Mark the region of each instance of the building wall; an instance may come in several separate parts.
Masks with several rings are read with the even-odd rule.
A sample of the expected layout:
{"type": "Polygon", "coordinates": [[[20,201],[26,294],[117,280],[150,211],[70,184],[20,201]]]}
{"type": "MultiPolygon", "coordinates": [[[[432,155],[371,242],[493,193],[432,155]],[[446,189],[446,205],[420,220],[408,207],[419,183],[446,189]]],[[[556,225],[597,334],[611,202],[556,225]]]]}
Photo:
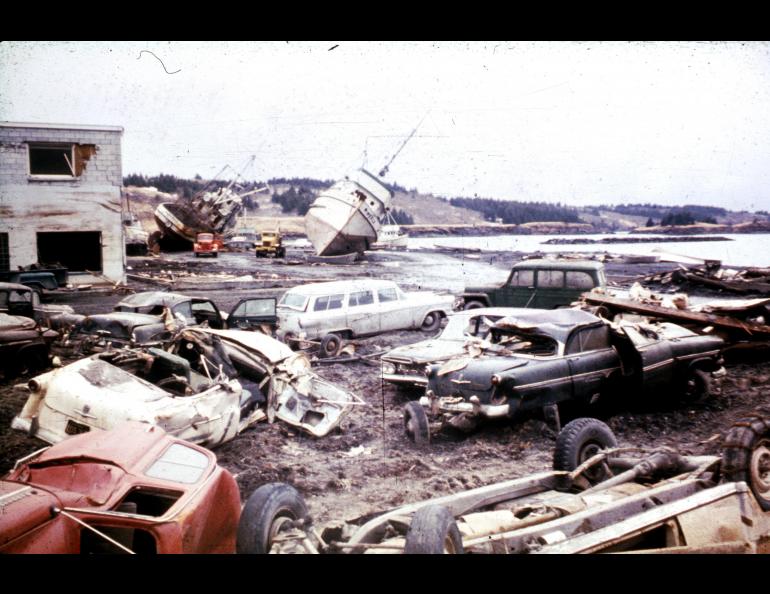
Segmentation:
{"type": "MultiPolygon", "coordinates": [[[[121,146],[122,128],[101,129],[53,128],[43,123],[40,127],[24,127],[0,123],[0,233],[9,233],[10,270],[38,262],[37,233],[49,231],[66,232],[97,231],[101,233],[102,253],[102,274],[115,282],[123,281],[125,272],[124,235],[121,218],[121,195],[122,177],[121,146]],[[84,164],[84,168],[78,177],[53,180],[45,180],[29,175],[28,143],[36,142],[94,145],[95,150],[84,164]]],[[[72,283],[91,283],[101,281],[86,274],[69,274],[72,283]]]]}

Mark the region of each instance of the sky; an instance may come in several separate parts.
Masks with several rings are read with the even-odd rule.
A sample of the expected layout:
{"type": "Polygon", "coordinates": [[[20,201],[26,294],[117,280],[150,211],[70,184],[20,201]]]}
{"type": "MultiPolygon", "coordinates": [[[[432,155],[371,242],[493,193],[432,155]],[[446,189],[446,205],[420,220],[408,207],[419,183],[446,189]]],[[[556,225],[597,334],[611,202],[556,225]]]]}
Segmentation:
{"type": "Polygon", "coordinates": [[[558,202],[574,206],[622,203],[701,204],[748,210],[770,210],[770,42],[7,42],[0,42],[0,120],[123,126],[123,173],[213,177],[227,165],[254,181],[283,176],[337,179],[362,166],[376,173],[395,156],[384,180],[439,195],[558,202]]]}

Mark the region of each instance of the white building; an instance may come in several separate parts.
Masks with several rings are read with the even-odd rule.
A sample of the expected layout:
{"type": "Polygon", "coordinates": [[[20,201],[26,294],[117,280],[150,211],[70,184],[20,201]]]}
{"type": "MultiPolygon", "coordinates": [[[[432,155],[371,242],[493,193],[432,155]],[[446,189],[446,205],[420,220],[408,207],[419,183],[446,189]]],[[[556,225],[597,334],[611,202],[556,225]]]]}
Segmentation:
{"type": "Polygon", "coordinates": [[[12,270],[35,263],[50,265],[61,264],[70,270],[70,282],[75,284],[104,282],[102,278],[88,273],[97,273],[117,282],[124,280],[125,268],[124,234],[121,218],[121,196],[122,176],[121,149],[122,127],[1,122],[0,127],[0,270],[12,270]]]}

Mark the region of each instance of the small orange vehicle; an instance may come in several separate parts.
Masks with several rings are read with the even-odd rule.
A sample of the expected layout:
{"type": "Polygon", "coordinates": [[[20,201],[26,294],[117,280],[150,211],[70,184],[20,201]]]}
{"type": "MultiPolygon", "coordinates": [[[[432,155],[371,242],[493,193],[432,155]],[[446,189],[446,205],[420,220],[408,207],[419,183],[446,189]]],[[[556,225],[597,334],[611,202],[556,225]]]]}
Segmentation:
{"type": "MultiPolygon", "coordinates": [[[[17,462],[13,470],[0,481],[0,553],[222,553],[249,552],[247,545],[237,545],[240,520],[249,521],[249,513],[242,514],[238,487],[232,475],[217,464],[216,457],[206,449],[168,435],[158,427],[130,421],[111,431],[97,430],[72,437],[56,445],[36,452],[17,462]]],[[[253,517],[247,527],[254,528],[253,517]]]]}
{"type": "Polygon", "coordinates": [[[219,251],[223,245],[223,240],[220,236],[210,233],[198,233],[194,245],[194,252],[196,257],[207,256],[217,257],[219,251]]]}

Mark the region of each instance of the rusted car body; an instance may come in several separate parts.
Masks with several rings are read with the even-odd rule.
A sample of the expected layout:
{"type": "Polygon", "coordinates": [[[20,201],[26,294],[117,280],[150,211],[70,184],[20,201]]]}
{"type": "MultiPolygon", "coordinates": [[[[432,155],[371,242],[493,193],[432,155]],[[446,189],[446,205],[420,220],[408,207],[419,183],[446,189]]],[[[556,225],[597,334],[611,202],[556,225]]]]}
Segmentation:
{"type": "Polygon", "coordinates": [[[177,335],[169,352],[157,348],[137,349],[110,349],[34,378],[28,384],[31,394],[21,412],[13,420],[12,427],[54,444],[72,435],[96,429],[109,429],[126,420],[138,421],[159,426],[176,437],[211,447],[228,441],[258,421],[280,419],[317,436],[323,436],[339,424],[354,403],[362,402],[356,396],[323,380],[310,371],[310,365],[305,355],[295,353],[282,343],[263,334],[243,331],[187,328],[177,335]]]}
{"type": "Polygon", "coordinates": [[[111,432],[99,431],[74,437],[60,444],[35,453],[19,462],[0,484],[0,553],[233,553],[236,548],[236,537],[241,509],[239,491],[233,476],[217,465],[215,456],[207,450],[168,435],[157,427],[139,423],[125,423],[111,432]]]}
{"type": "Polygon", "coordinates": [[[394,330],[411,329],[438,330],[442,319],[452,311],[454,300],[452,296],[426,292],[404,293],[394,282],[381,280],[356,280],[306,284],[287,291],[278,302],[279,336],[286,337],[316,339],[331,334],[344,338],[373,335],[394,330]]]}
{"type": "Polygon", "coordinates": [[[439,336],[412,344],[396,347],[381,357],[382,379],[399,386],[413,387],[425,387],[428,382],[425,372],[426,365],[439,363],[464,355],[473,345],[482,344],[489,334],[492,324],[502,318],[513,315],[522,310],[514,308],[479,308],[450,314],[446,325],[439,336]]]}
{"type": "Polygon", "coordinates": [[[272,553],[402,553],[419,554],[464,553],[557,554],[576,553],[770,553],[770,421],[756,416],[738,423],[727,433],[722,456],[689,456],[667,448],[652,450],[617,446],[608,427],[595,419],[581,418],[566,426],[557,440],[553,470],[411,504],[318,531],[307,516],[282,525],[263,548],[272,553]],[[564,467],[565,454],[574,458],[564,467]]]}
{"type": "MultiPolygon", "coordinates": [[[[429,367],[426,395],[419,400],[424,409],[461,429],[471,428],[480,417],[514,417],[521,412],[555,406],[565,401],[592,404],[602,397],[616,399],[634,394],[672,393],[687,400],[707,396],[724,372],[720,352],[725,343],[718,337],[698,335],[674,324],[627,324],[616,326],[583,310],[562,309],[558,310],[535,310],[502,319],[492,326],[489,347],[443,364],[429,367]]],[[[405,422],[408,428],[414,416],[420,412],[413,406],[405,409],[405,422]]]]}
{"type": "Polygon", "coordinates": [[[12,316],[0,312],[0,370],[6,378],[12,378],[27,372],[39,372],[49,365],[50,344],[59,337],[58,333],[46,328],[42,328],[32,319],[22,316],[12,316]]]}

